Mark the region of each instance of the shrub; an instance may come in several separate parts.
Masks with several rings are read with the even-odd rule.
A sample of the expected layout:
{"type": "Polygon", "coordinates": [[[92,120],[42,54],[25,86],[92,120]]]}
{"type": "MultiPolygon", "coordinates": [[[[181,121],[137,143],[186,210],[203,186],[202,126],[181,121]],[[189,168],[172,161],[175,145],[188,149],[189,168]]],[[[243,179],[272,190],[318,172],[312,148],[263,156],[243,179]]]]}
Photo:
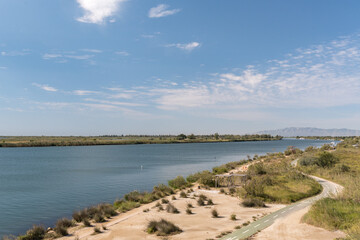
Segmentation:
{"type": "Polygon", "coordinates": [[[197,200],[197,204],[200,206],[204,206],[205,204],[204,200],[200,198],[197,200]]]}
{"type": "Polygon", "coordinates": [[[165,199],[161,199],[161,203],[164,204],[170,203],[169,202],[169,200],[165,199]]]}
{"type": "Polygon", "coordinates": [[[117,214],[117,212],[115,210],[113,205],[109,204],[99,204],[97,207],[102,215],[103,215],[108,218],[113,217],[111,216],[116,216],[117,214]]]}
{"type": "Polygon", "coordinates": [[[168,213],[172,213],[176,214],[179,213],[178,209],[173,205],[170,203],[169,203],[166,208],[166,210],[168,213]]]}
{"type": "Polygon", "coordinates": [[[60,236],[66,236],[68,235],[67,228],[66,228],[62,226],[59,226],[54,228],[55,233],[59,235],[60,236]]]}
{"type": "Polygon", "coordinates": [[[186,210],[186,213],[190,215],[191,213],[192,215],[192,211],[191,208],[188,207],[186,210]]]}
{"type": "Polygon", "coordinates": [[[187,198],[187,194],[183,191],[180,192],[180,197],[183,198],[187,198]]]}
{"type": "Polygon", "coordinates": [[[301,157],[298,161],[299,161],[299,165],[304,166],[308,166],[315,165],[317,161],[317,158],[314,156],[305,156],[301,157]]]}
{"type": "Polygon", "coordinates": [[[188,176],[186,180],[190,183],[198,182],[201,184],[206,185],[204,186],[214,187],[215,185],[214,177],[212,173],[208,171],[202,171],[188,176]]]}
{"type": "Polygon", "coordinates": [[[94,217],[94,221],[97,223],[105,222],[105,220],[102,214],[100,213],[96,213],[94,217]]]}
{"type": "Polygon", "coordinates": [[[230,194],[234,194],[236,190],[235,188],[231,187],[230,189],[229,187],[229,192],[230,194]]]}
{"type": "Polygon", "coordinates": [[[70,227],[74,226],[74,223],[70,220],[66,218],[61,218],[63,219],[59,219],[56,224],[54,230],[57,234],[61,236],[65,236],[68,235],[67,229],[70,227]]]}
{"type": "Polygon", "coordinates": [[[328,152],[324,152],[320,154],[316,162],[317,165],[324,168],[329,168],[334,166],[339,160],[339,159],[332,154],[328,152]]]}
{"type": "Polygon", "coordinates": [[[203,194],[200,194],[199,197],[199,199],[201,199],[205,201],[206,199],[207,201],[207,196],[203,194]]]}
{"type": "Polygon", "coordinates": [[[216,174],[223,174],[228,172],[228,169],[224,166],[217,166],[219,167],[214,167],[213,169],[213,173],[216,174]]]}
{"type": "Polygon", "coordinates": [[[222,187],[220,190],[220,193],[224,194],[225,192],[225,191],[222,187]]]}
{"type": "Polygon", "coordinates": [[[157,221],[153,220],[149,222],[147,228],[147,232],[151,234],[153,233],[157,233],[157,235],[164,236],[172,234],[174,234],[182,232],[182,231],[179,227],[172,223],[166,220],[162,219],[159,221],[157,221]]]}
{"type": "Polygon", "coordinates": [[[265,185],[261,178],[252,178],[249,182],[248,180],[244,186],[244,188],[247,194],[253,196],[260,196],[258,197],[264,196],[264,185],[265,185]]]}
{"type": "Polygon", "coordinates": [[[153,194],[160,194],[161,196],[162,197],[170,195],[174,193],[173,189],[168,186],[167,186],[163,184],[160,184],[156,186],[153,189],[153,194]]]}
{"type": "Polygon", "coordinates": [[[187,203],[187,208],[193,208],[193,205],[191,203],[187,203]]]}
{"type": "Polygon", "coordinates": [[[245,199],[242,203],[243,206],[246,207],[266,207],[265,203],[260,199],[256,198],[251,198],[249,199],[245,199]]]}
{"type": "Polygon", "coordinates": [[[96,234],[101,233],[101,232],[100,228],[96,227],[94,229],[94,233],[96,234]]]}
{"type": "Polygon", "coordinates": [[[233,213],[230,217],[230,218],[232,221],[236,221],[237,219],[236,220],[236,215],[234,214],[233,213]]]}
{"type": "Polygon", "coordinates": [[[218,211],[215,209],[214,208],[211,212],[213,218],[218,218],[219,216],[218,211]]]}
{"type": "Polygon", "coordinates": [[[91,225],[90,221],[86,218],[82,220],[83,223],[85,227],[90,227],[91,225]]]}
{"type": "Polygon", "coordinates": [[[72,216],[75,221],[78,222],[82,222],[83,220],[88,218],[89,217],[86,209],[80,211],[74,212],[72,216]]]}
{"type": "Polygon", "coordinates": [[[211,200],[213,199],[208,198],[207,203],[207,205],[214,205],[213,201],[211,200]]]}
{"type": "Polygon", "coordinates": [[[350,171],[350,167],[344,164],[337,164],[336,166],[335,164],[334,172],[339,173],[345,173],[350,171]]]}
{"type": "Polygon", "coordinates": [[[248,170],[248,174],[253,175],[263,175],[267,173],[265,169],[264,165],[261,161],[261,163],[256,163],[249,166],[248,170]]]}
{"type": "Polygon", "coordinates": [[[172,196],[172,200],[176,200],[176,197],[174,196],[172,196]]]}
{"type": "Polygon", "coordinates": [[[35,225],[25,233],[27,234],[18,238],[24,240],[42,240],[45,236],[46,231],[45,230],[43,226],[39,226],[35,225]]]}
{"type": "Polygon", "coordinates": [[[175,189],[179,189],[184,187],[187,186],[187,183],[183,176],[179,176],[174,179],[168,181],[169,186],[175,189]]]}
{"type": "Polygon", "coordinates": [[[114,203],[114,207],[118,209],[121,212],[126,212],[131,210],[140,206],[140,203],[136,202],[128,201],[119,200],[121,201],[117,201],[114,203]]]}
{"type": "Polygon", "coordinates": [[[132,192],[131,192],[127,194],[125,194],[124,199],[127,201],[140,202],[141,198],[142,199],[144,195],[144,193],[139,193],[138,191],[134,191],[132,192]]]}

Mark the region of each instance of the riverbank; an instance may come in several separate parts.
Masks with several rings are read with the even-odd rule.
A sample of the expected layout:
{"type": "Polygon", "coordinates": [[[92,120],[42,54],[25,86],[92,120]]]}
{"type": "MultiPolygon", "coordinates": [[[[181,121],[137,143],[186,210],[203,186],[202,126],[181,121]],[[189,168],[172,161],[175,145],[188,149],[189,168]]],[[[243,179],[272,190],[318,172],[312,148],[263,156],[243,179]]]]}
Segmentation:
{"type": "MultiPolygon", "coordinates": [[[[58,237],[62,235],[66,238],[79,238],[85,234],[86,236],[95,234],[96,238],[103,236],[114,237],[109,229],[115,228],[115,233],[117,237],[117,228],[122,233],[126,227],[131,236],[144,236],[148,239],[157,239],[156,234],[150,234],[148,225],[150,221],[166,217],[167,222],[172,220],[182,230],[170,238],[175,239],[184,239],[184,236],[193,236],[197,234],[203,237],[205,233],[209,233],[210,239],[246,225],[257,218],[283,207],[282,203],[289,203],[317,194],[320,190],[317,183],[289,168],[289,158],[292,159],[301,154],[300,150],[289,151],[289,149],[284,153],[277,153],[237,162],[233,162],[214,168],[213,172],[205,171],[191,175],[186,179],[178,177],[169,182],[170,188],[164,185],[155,187],[153,191],[149,193],[132,192],[124,196],[124,200],[114,202],[114,209],[121,215],[115,216],[116,214],[110,205],[101,205],[89,208],[73,214],[74,220],[60,219],[54,229],[48,231],[41,237],[48,239],[58,237]],[[211,189],[214,185],[214,178],[215,174],[223,173],[227,174],[236,173],[245,168],[250,179],[242,187],[234,188],[226,188],[219,192],[215,189],[211,189]],[[266,201],[267,207],[263,208],[262,201],[266,201]],[[254,204],[259,208],[250,208],[254,204]],[[269,203],[274,201],[279,204],[269,203]],[[190,183],[194,186],[189,188],[190,183]],[[202,187],[198,189],[199,183],[202,187]],[[105,234],[110,232],[110,236],[105,234]]],[[[30,230],[22,239],[32,233],[35,230],[30,230]]],[[[129,235],[125,235],[123,239],[132,239],[129,235]]]]}
{"type": "Polygon", "coordinates": [[[181,134],[179,135],[167,135],[145,136],[141,135],[137,136],[90,136],[86,137],[82,136],[23,136],[5,136],[0,139],[0,147],[39,147],[62,146],[85,146],[108,145],[124,145],[147,144],[170,144],[193,143],[207,143],[230,142],[260,141],[266,141],[281,140],[282,136],[258,135],[220,135],[216,134],[212,135],[187,135],[181,134]]]}

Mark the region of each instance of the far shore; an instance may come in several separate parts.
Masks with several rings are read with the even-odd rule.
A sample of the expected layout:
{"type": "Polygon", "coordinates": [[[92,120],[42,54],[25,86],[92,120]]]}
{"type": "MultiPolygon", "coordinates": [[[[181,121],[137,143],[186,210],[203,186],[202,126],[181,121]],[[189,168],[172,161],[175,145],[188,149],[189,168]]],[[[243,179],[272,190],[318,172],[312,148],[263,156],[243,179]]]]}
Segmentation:
{"type": "Polygon", "coordinates": [[[8,137],[4,136],[0,137],[0,147],[5,147],[9,148],[14,147],[33,147],[76,146],[87,146],[110,145],[127,145],[150,144],[171,144],[194,143],[210,143],[233,142],[262,141],[268,141],[281,140],[282,136],[260,135],[206,135],[187,135],[181,134],[176,136],[168,135],[147,136],[143,135],[137,136],[90,136],[86,137],[78,136],[11,136],[8,137]]]}

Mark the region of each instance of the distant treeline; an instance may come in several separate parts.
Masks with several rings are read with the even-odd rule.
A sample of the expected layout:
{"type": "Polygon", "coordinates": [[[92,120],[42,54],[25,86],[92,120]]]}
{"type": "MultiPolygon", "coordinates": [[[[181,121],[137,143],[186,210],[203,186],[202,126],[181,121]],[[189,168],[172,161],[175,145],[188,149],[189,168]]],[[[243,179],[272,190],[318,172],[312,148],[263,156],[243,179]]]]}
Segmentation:
{"type": "Polygon", "coordinates": [[[3,137],[0,140],[0,147],[38,147],[61,146],[82,146],[105,145],[119,145],[142,144],[159,144],[182,143],[199,143],[222,142],[258,141],[282,140],[282,136],[273,136],[266,134],[258,135],[260,134],[248,135],[250,134],[242,135],[229,135],[231,134],[221,135],[217,133],[210,135],[196,135],[192,134],[188,135],[183,134],[175,135],[109,135],[85,137],[77,136],[15,136],[3,137]]]}

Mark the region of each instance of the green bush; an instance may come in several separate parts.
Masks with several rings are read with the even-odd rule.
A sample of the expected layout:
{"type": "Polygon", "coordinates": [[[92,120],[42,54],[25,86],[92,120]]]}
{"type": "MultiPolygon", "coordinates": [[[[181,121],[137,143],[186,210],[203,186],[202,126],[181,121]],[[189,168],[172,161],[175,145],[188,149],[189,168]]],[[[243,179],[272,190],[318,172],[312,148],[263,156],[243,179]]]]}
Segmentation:
{"type": "Polygon", "coordinates": [[[215,186],[214,176],[211,172],[207,171],[203,171],[201,172],[200,172],[190,175],[187,177],[187,181],[190,183],[198,182],[206,186],[213,187],[215,186]]]}
{"type": "Polygon", "coordinates": [[[262,162],[260,163],[256,163],[249,166],[248,170],[248,174],[251,175],[263,175],[267,173],[263,163],[262,162]]]}
{"type": "Polygon", "coordinates": [[[300,166],[308,166],[315,165],[318,159],[316,158],[318,157],[312,156],[311,156],[307,155],[309,156],[304,156],[299,159],[298,162],[300,166]]]}
{"type": "Polygon", "coordinates": [[[27,234],[22,236],[21,236],[17,239],[22,240],[40,240],[44,239],[46,232],[46,231],[43,226],[39,226],[35,225],[25,233],[27,234]]]}
{"type": "Polygon", "coordinates": [[[187,183],[183,176],[179,176],[174,179],[168,181],[169,186],[175,189],[179,189],[183,188],[187,186],[187,183]]]}
{"type": "Polygon", "coordinates": [[[320,154],[316,162],[317,165],[323,168],[328,168],[332,167],[340,160],[331,153],[327,152],[324,152],[320,154]]]}
{"type": "Polygon", "coordinates": [[[219,167],[214,167],[213,169],[213,173],[216,174],[223,174],[228,172],[228,169],[224,166],[217,166],[219,167]]]}
{"type": "Polygon", "coordinates": [[[138,207],[140,207],[140,203],[136,202],[128,201],[119,200],[114,203],[114,207],[120,211],[121,212],[126,212],[138,207]]]}

